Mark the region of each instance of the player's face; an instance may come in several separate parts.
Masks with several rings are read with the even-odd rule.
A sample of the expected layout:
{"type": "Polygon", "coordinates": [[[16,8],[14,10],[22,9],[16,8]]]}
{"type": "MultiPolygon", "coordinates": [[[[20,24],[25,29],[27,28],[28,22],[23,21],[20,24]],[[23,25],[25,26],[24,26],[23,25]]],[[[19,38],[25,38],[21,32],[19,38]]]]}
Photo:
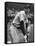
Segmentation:
{"type": "Polygon", "coordinates": [[[26,23],[28,23],[28,18],[26,16],[24,19],[25,24],[26,23]]]}

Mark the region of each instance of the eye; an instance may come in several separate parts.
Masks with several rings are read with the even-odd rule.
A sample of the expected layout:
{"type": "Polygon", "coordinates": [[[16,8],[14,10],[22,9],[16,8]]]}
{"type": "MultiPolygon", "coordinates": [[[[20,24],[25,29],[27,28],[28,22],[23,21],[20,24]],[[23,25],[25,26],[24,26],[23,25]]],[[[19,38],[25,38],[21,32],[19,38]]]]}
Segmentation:
{"type": "Polygon", "coordinates": [[[27,18],[23,19],[26,20],[26,19],[27,18]]]}
{"type": "Polygon", "coordinates": [[[26,21],[26,17],[24,20],[26,21]]]}

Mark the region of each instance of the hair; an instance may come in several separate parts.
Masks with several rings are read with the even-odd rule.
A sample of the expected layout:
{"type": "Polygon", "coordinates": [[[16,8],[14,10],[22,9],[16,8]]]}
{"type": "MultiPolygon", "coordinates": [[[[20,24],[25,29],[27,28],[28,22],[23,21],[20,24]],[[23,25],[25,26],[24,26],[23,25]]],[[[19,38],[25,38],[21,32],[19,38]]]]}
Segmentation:
{"type": "Polygon", "coordinates": [[[25,34],[26,34],[24,26],[24,22],[22,20],[20,23],[20,28],[25,36],[25,34]]]}

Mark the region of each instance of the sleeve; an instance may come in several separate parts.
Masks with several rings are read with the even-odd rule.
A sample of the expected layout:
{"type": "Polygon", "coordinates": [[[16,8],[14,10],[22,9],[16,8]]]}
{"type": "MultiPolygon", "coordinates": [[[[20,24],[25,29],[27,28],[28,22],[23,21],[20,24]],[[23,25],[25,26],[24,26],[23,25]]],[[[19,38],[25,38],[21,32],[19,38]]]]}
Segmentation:
{"type": "Polygon", "coordinates": [[[15,17],[12,23],[19,23],[18,19],[19,15],[19,12],[15,17]]]}

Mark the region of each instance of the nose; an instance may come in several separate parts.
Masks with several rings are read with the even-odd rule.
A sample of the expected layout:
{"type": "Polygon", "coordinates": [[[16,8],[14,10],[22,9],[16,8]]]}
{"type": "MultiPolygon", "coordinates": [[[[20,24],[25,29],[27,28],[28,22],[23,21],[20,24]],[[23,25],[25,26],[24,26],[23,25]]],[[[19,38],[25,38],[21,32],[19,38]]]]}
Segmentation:
{"type": "Polygon", "coordinates": [[[28,19],[26,21],[28,24],[28,19]]]}

